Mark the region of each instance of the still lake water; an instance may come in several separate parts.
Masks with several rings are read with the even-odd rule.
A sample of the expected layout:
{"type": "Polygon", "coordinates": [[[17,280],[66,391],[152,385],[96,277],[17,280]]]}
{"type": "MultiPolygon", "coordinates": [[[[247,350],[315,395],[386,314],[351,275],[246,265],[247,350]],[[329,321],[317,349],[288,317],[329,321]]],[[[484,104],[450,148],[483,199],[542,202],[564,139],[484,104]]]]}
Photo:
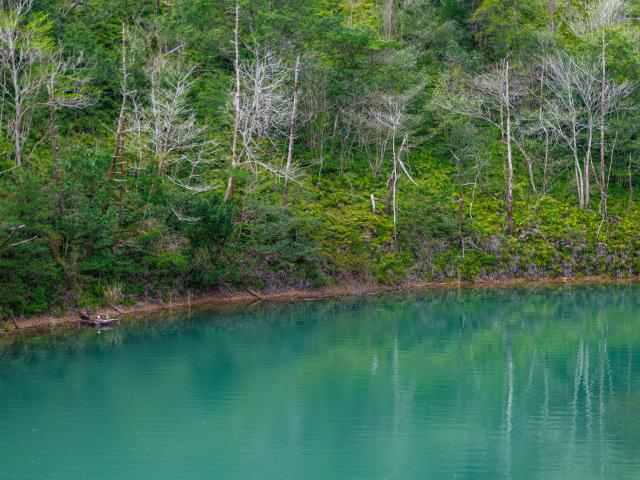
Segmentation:
{"type": "Polygon", "coordinates": [[[99,334],[90,330],[0,342],[0,478],[33,479],[297,479],[640,479],[640,286],[585,286],[430,292],[335,301],[274,304],[214,311],[127,325],[99,334]]]}

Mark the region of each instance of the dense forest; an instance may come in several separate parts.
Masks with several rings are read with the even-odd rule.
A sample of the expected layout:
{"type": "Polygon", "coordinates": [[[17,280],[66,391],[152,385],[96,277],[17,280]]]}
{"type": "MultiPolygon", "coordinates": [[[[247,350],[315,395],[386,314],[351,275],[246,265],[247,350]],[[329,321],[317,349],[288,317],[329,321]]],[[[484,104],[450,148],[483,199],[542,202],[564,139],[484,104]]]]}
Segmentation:
{"type": "Polygon", "coordinates": [[[627,0],[0,0],[0,318],[150,299],[164,301],[189,292],[241,289],[310,288],[347,282],[397,284],[405,282],[595,275],[630,276],[640,273],[640,200],[636,192],[640,180],[638,91],[640,2],[627,0]]]}

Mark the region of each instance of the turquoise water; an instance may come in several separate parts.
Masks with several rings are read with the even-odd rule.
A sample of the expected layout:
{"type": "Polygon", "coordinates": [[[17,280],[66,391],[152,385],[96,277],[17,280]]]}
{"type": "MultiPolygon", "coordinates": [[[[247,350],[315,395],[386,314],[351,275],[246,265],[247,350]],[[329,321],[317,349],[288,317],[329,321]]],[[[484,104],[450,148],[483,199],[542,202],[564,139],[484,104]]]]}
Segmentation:
{"type": "Polygon", "coordinates": [[[590,287],[448,291],[336,301],[254,306],[126,325],[101,334],[91,331],[13,339],[0,345],[0,478],[33,479],[443,479],[640,479],[640,289],[636,286],[590,287]]]}

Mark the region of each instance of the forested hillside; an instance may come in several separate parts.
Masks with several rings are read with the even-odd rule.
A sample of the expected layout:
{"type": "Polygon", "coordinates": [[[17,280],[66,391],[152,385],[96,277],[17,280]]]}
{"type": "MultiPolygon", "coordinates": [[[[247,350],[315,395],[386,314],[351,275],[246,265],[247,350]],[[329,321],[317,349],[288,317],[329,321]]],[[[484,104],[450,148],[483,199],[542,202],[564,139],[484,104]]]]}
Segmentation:
{"type": "Polygon", "coordinates": [[[63,0],[0,0],[0,318],[80,307],[170,298],[190,292],[258,288],[311,287],[349,282],[399,284],[407,281],[596,275],[630,276],[640,273],[639,123],[639,1],[633,0],[63,0]]]}

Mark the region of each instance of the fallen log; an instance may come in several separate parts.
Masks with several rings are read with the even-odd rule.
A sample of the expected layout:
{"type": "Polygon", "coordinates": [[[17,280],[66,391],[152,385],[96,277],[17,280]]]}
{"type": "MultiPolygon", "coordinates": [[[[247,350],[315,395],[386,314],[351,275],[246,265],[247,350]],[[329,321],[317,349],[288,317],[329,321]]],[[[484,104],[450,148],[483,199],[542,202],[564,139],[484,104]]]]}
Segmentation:
{"type": "Polygon", "coordinates": [[[268,299],[259,293],[249,288],[247,288],[246,291],[255,297],[260,300],[266,300],[268,299]]]}
{"type": "Polygon", "coordinates": [[[96,327],[107,327],[112,326],[118,323],[118,320],[113,318],[101,318],[100,317],[96,318],[90,319],[84,322],[88,325],[96,327]]]}
{"type": "Polygon", "coordinates": [[[122,305],[110,304],[110,307],[120,314],[125,314],[126,312],[126,308],[123,306],[122,305]]]}

